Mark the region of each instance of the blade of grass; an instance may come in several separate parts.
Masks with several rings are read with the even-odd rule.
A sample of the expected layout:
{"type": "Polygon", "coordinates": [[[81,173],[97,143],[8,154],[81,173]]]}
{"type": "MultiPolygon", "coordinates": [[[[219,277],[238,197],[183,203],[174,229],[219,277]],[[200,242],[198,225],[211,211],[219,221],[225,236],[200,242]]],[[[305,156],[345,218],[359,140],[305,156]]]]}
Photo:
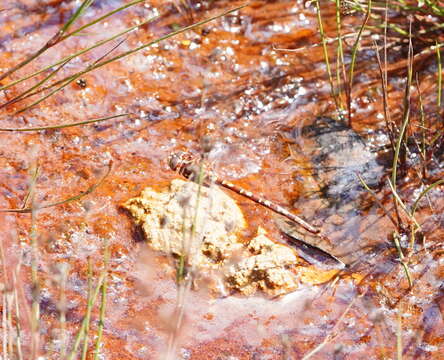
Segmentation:
{"type": "MultiPolygon", "coordinates": [[[[383,70],[384,78],[383,76],[386,92],[387,90],[388,82],[388,73],[387,69],[388,65],[388,46],[387,42],[388,20],[388,16],[389,0],[385,1],[384,17],[383,30],[384,30],[383,34],[384,44],[384,72],[383,70]]],[[[388,92],[386,93],[387,107],[387,119],[389,124],[391,124],[390,112],[389,105],[389,96],[388,92]]],[[[394,133],[393,131],[392,137],[394,137],[394,133]]],[[[393,143],[393,149],[394,147],[394,141],[393,143]]],[[[393,128],[393,123],[392,125],[392,130],[393,128]]]]}
{"type": "MultiPolygon", "coordinates": [[[[397,202],[404,211],[410,221],[409,225],[410,231],[410,251],[412,251],[414,246],[416,236],[416,232],[420,230],[421,228],[420,224],[417,221],[413,213],[409,211],[390,181],[388,180],[394,199],[395,203],[397,202]]],[[[410,288],[412,285],[411,277],[407,266],[404,262],[404,256],[401,250],[400,243],[398,242],[399,238],[399,234],[400,233],[396,232],[396,236],[394,236],[394,241],[399,253],[400,258],[408,279],[410,288]]]]}
{"type": "Polygon", "coordinates": [[[380,72],[381,83],[383,98],[383,105],[385,125],[387,133],[389,137],[390,143],[393,150],[395,149],[394,131],[394,127],[389,118],[388,99],[387,82],[386,78],[387,74],[384,72],[379,53],[379,49],[377,44],[375,40],[374,44],[375,48],[375,52],[378,64],[379,74],[380,72]]]}
{"type": "Polygon", "coordinates": [[[88,257],[88,289],[87,302],[88,304],[86,313],[85,318],[86,325],[85,326],[84,333],[84,337],[82,353],[82,360],[86,360],[87,353],[88,347],[88,343],[90,324],[90,320],[92,308],[92,306],[89,306],[91,303],[93,286],[92,288],[92,276],[93,278],[92,270],[92,266],[91,259],[92,258],[88,257]]]}
{"type": "Polygon", "coordinates": [[[436,47],[437,63],[438,67],[437,72],[438,70],[437,87],[438,87],[437,92],[437,102],[438,112],[441,107],[442,95],[442,68],[441,55],[440,50],[438,46],[438,42],[436,40],[436,47]]]}
{"type": "Polygon", "coordinates": [[[176,272],[176,281],[178,285],[185,279],[185,255],[186,253],[185,246],[187,239],[186,223],[187,217],[187,206],[182,206],[182,220],[181,229],[182,241],[181,243],[182,247],[181,252],[179,256],[178,266],[176,272]]]}
{"type": "MultiPolygon", "coordinates": [[[[336,12],[337,41],[337,56],[336,73],[338,90],[341,91],[341,84],[347,84],[344,56],[343,45],[342,33],[341,16],[341,7],[342,3],[341,0],[335,0],[336,12]],[[340,72],[342,72],[342,81],[341,79],[340,72]]],[[[338,94],[340,103],[342,108],[343,104],[342,103],[342,97],[338,94]]]]}
{"type": "MultiPolygon", "coordinates": [[[[279,51],[294,52],[308,51],[308,50],[322,46],[322,42],[321,44],[315,43],[317,44],[314,44],[293,49],[285,48],[279,48],[273,45],[273,50],[279,51]]],[[[326,44],[329,45],[333,43],[338,41],[340,39],[337,37],[327,37],[324,32],[324,35],[326,40],[326,44]]],[[[349,33],[341,35],[341,40],[343,41],[346,39],[350,38],[354,38],[356,37],[356,33],[352,32],[353,33],[349,33]]],[[[371,36],[371,32],[366,31],[362,34],[367,36],[371,36]]]]}
{"type": "MultiPolygon", "coordinates": [[[[40,168],[38,163],[32,175],[31,179],[31,183],[35,182],[36,181],[39,174],[39,170],[40,168]]],[[[29,198],[31,194],[31,186],[25,196],[23,203],[22,208],[26,208],[29,198]]]]}
{"type": "Polygon", "coordinates": [[[101,288],[101,296],[100,311],[98,328],[94,354],[94,360],[98,360],[99,356],[99,351],[102,344],[102,339],[104,327],[106,306],[107,284],[108,273],[109,253],[108,240],[105,240],[104,261],[104,268],[102,272],[103,278],[104,279],[101,288]]]}
{"type": "Polygon", "coordinates": [[[407,263],[403,261],[400,262],[402,266],[408,282],[410,290],[413,286],[413,283],[409,268],[407,263]]]}
{"type": "MultiPolygon", "coordinates": [[[[133,1],[107,13],[91,22],[84,25],[72,32],[67,34],[66,33],[71,26],[86,10],[95,0],[85,0],[64,26],[41,48],[36,52],[0,76],[0,80],[1,80],[28,64],[52,47],[68,38],[80,34],[84,30],[115,14],[124,10],[125,9],[144,1],[145,0],[137,0],[133,1]]],[[[5,87],[1,87],[0,90],[2,90],[13,85],[12,83],[5,87]]],[[[140,24],[134,27],[142,26],[140,24]]],[[[24,81],[22,79],[18,82],[24,81]]],[[[67,58],[73,58],[75,56],[67,58]]],[[[34,73],[31,77],[35,75],[34,73]]],[[[17,82],[14,82],[15,85],[17,82]]]]}
{"type": "Polygon", "coordinates": [[[324,58],[328,77],[330,85],[330,92],[335,104],[335,107],[339,117],[342,118],[342,112],[340,106],[339,101],[336,94],[330,63],[327,46],[326,36],[324,30],[319,0],[315,1],[316,6],[317,18],[319,30],[323,51],[324,58]]]}
{"type": "MultiPolygon", "coordinates": [[[[15,307],[15,326],[16,330],[15,343],[15,347],[17,355],[18,360],[23,360],[22,339],[22,314],[21,316],[22,310],[20,307],[18,292],[19,284],[18,286],[17,278],[20,274],[20,270],[23,263],[23,253],[21,249],[18,255],[18,260],[13,272],[12,273],[12,288],[15,307]]],[[[3,254],[3,247],[1,247],[1,251],[3,254]]],[[[32,181],[37,181],[33,179],[32,181]]]]}
{"type": "MultiPolygon", "coordinates": [[[[391,182],[396,193],[397,174],[397,170],[401,146],[406,133],[406,130],[409,124],[410,120],[410,90],[412,82],[413,68],[413,61],[412,63],[413,55],[413,50],[411,41],[410,37],[409,47],[408,62],[408,72],[403,102],[403,121],[398,137],[395,148],[392,167],[392,173],[391,182]]],[[[411,28],[411,21],[410,23],[410,30],[411,28]]]]}
{"type": "Polygon", "coordinates": [[[91,6],[94,1],[95,0],[84,0],[84,1],[80,6],[68,20],[59,31],[58,37],[59,37],[63,36],[77,19],[79,19],[82,15],[87,9],[87,8],[91,6]]]}
{"type": "Polygon", "coordinates": [[[413,286],[412,278],[409,270],[408,265],[405,261],[405,257],[402,250],[400,242],[400,237],[399,233],[395,231],[393,235],[393,240],[398,253],[399,259],[399,261],[402,266],[406,276],[409,286],[409,288],[412,288],[413,286]]]}
{"type": "Polygon", "coordinates": [[[403,201],[400,197],[395,188],[390,180],[388,180],[388,182],[395,200],[396,200],[405,213],[409,219],[411,223],[415,224],[418,229],[421,228],[421,227],[414,216],[412,214],[408,209],[404,202],[403,201]]]}
{"type": "MultiPolygon", "coordinates": [[[[187,295],[191,287],[193,280],[194,267],[195,263],[194,259],[191,259],[192,247],[193,243],[196,239],[197,231],[197,224],[202,193],[202,189],[206,175],[204,169],[204,163],[202,157],[199,165],[199,169],[197,181],[198,186],[194,210],[194,214],[190,230],[190,234],[187,244],[181,244],[184,251],[183,257],[180,260],[181,269],[178,268],[177,277],[180,281],[178,284],[178,291],[174,315],[175,323],[173,328],[169,335],[166,358],[166,360],[176,360],[177,337],[182,325],[184,314],[184,306],[187,295]],[[192,268],[190,272],[190,276],[186,279],[184,278],[185,270],[185,259],[189,260],[192,268]]],[[[201,245],[197,246],[198,252],[200,251],[201,245]]],[[[184,237],[183,242],[187,239],[184,237]]]]}
{"type": "Polygon", "coordinates": [[[349,71],[348,84],[348,91],[347,102],[349,126],[351,126],[352,121],[351,118],[351,93],[353,85],[354,71],[359,43],[361,39],[362,33],[369,19],[371,14],[372,0],[368,0],[366,14],[363,23],[360,28],[357,35],[356,39],[352,48],[351,62],[349,71]]]}
{"type": "MultiPolygon", "coordinates": [[[[189,255],[190,255],[193,242],[196,236],[198,211],[200,202],[201,194],[201,188],[203,184],[205,177],[203,162],[201,161],[199,165],[198,180],[198,188],[194,214],[190,234],[188,241],[184,236],[183,241],[184,244],[183,249],[183,254],[181,254],[177,271],[177,276],[178,284],[185,279],[186,268],[185,268],[186,260],[189,260],[189,255]]],[[[185,210],[184,213],[184,220],[182,225],[183,235],[186,235],[185,232],[185,210]]]]}
{"type": "MultiPolygon", "coordinates": [[[[77,351],[81,341],[85,338],[85,332],[90,320],[90,318],[85,315],[83,319],[82,323],[77,334],[71,351],[67,358],[69,360],[74,360],[77,356],[77,351]]],[[[90,312],[94,305],[101,290],[104,279],[103,273],[99,278],[95,289],[87,306],[87,313],[90,312]]]]}
{"type": "Polygon", "coordinates": [[[67,264],[60,264],[59,270],[60,272],[59,285],[60,283],[60,291],[59,310],[60,314],[59,318],[61,335],[60,336],[61,348],[60,353],[61,359],[65,359],[67,346],[66,315],[67,304],[66,291],[66,284],[68,276],[67,277],[68,269],[67,264]]]}
{"type": "Polygon", "coordinates": [[[37,210],[35,204],[35,200],[36,179],[30,183],[30,201],[31,225],[30,242],[32,251],[31,254],[31,270],[32,292],[31,319],[31,341],[32,357],[33,359],[37,358],[40,348],[40,286],[38,273],[39,257],[39,251],[37,235],[36,218],[37,210]]]}
{"type": "Polygon", "coordinates": [[[15,315],[16,319],[15,323],[16,331],[16,345],[18,360],[23,360],[22,343],[21,319],[21,315],[18,296],[17,289],[17,281],[16,272],[18,275],[20,266],[20,261],[17,267],[17,271],[13,273],[13,298],[15,306],[15,315]]]}
{"type": "MultiPolygon", "coordinates": [[[[91,193],[102,184],[111,171],[112,167],[112,161],[110,161],[106,174],[96,183],[91,186],[85,191],[79,194],[69,198],[57,202],[36,206],[33,209],[38,210],[56,206],[61,205],[75,201],[76,201],[91,193]]],[[[0,209],[0,213],[4,212],[17,213],[31,213],[33,210],[32,206],[27,208],[17,209],[0,209]]]]}
{"type": "Polygon", "coordinates": [[[71,127],[79,126],[96,123],[105,121],[120,117],[128,116],[134,114],[130,113],[125,113],[123,114],[113,115],[101,118],[94,119],[78,122],[48,126],[28,128],[0,128],[0,132],[26,132],[41,131],[48,130],[61,129],[71,127]]]}
{"type": "Polygon", "coordinates": [[[401,247],[400,241],[400,237],[399,233],[395,232],[393,236],[395,246],[398,252],[400,260],[402,263],[405,258],[404,254],[401,247]]]}
{"type": "Polygon", "coordinates": [[[414,203],[411,209],[411,212],[413,216],[414,216],[420,201],[426,194],[436,187],[444,183],[444,179],[442,179],[435,182],[430,185],[420,193],[420,194],[414,203]]]}
{"type": "MultiPolygon", "coordinates": [[[[62,37],[61,40],[62,41],[69,37],[76,35],[80,33],[84,30],[94,25],[111,16],[124,10],[125,9],[137,4],[140,3],[144,2],[146,0],[136,0],[128,3],[107,13],[91,22],[84,25],[78,28],[74,31],[62,37]]],[[[139,24],[138,26],[142,25],[143,24],[139,24]]]]}
{"type": "Polygon", "coordinates": [[[425,114],[423,102],[422,95],[419,82],[418,73],[416,75],[416,87],[418,94],[418,99],[419,105],[420,115],[421,137],[422,135],[421,144],[419,149],[422,159],[422,165],[421,163],[422,170],[422,174],[423,180],[427,178],[427,144],[426,131],[425,114]]]}

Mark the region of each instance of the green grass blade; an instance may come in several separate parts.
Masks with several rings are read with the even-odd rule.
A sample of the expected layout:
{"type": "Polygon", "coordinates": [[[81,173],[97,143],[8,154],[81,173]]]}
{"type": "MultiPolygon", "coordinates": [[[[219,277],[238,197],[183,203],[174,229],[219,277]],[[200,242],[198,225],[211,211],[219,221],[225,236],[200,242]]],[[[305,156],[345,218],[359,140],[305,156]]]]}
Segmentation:
{"type": "MultiPolygon", "coordinates": [[[[144,0],[135,0],[118,8],[111,11],[96,19],[91,22],[80,27],[74,31],[70,33],[65,35],[60,41],[64,40],[69,37],[77,35],[83,31],[84,30],[94,25],[111,16],[124,10],[125,9],[137,4],[146,1],[144,0]]],[[[137,25],[140,26],[141,24],[137,25]]]]}
{"type": "Polygon", "coordinates": [[[438,112],[441,107],[442,95],[442,71],[441,52],[439,46],[438,48],[438,43],[436,43],[436,53],[437,57],[438,73],[437,85],[438,89],[437,94],[437,102],[438,112]]]}
{"type": "Polygon", "coordinates": [[[68,20],[60,30],[60,35],[63,35],[71,27],[73,23],[79,19],[87,9],[87,8],[91,6],[94,1],[95,0],[84,0],[82,4],[80,6],[68,20]]]}
{"type": "Polygon", "coordinates": [[[349,93],[348,98],[348,108],[349,124],[351,124],[351,93],[353,84],[354,74],[354,70],[356,61],[357,53],[359,45],[363,31],[371,15],[372,0],[368,0],[367,11],[363,22],[358,32],[356,39],[352,48],[351,62],[349,71],[349,75],[348,82],[349,80],[348,89],[349,93]]]}
{"type": "Polygon", "coordinates": [[[316,6],[318,26],[322,45],[324,58],[326,66],[327,73],[330,85],[330,92],[335,104],[336,110],[338,113],[339,117],[342,117],[342,114],[339,103],[336,93],[330,63],[327,46],[327,42],[322,20],[320,5],[319,0],[315,1],[316,6]]]}
{"type": "MultiPolygon", "coordinates": [[[[67,358],[69,360],[74,360],[78,354],[77,353],[78,348],[83,338],[84,340],[86,329],[90,320],[90,318],[85,315],[80,328],[77,334],[71,351],[67,358]]],[[[96,287],[92,296],[91,297],[90,301],[88,302],[88,306],[91,310],[94,305],[100,292],[104,279],[102,275],[98,280],[96,287]]]]}
{"type": "Polygon", "coordinates": [[[105,121],[120,117],[132,115],[131,113],[126,113],[122,114],[114,115],[101,118],[94,119],[78,122],[48,126],[37,127],[29,128],[0,128],[0,132],[29,132],[49,130],[60,129],[71,127],[79,126],[96,123],[105,121]]]}
{"type": "Polygon", "coordinates": [[[94,70],[110,63],[121,59],[160,42],[177,35],[193,29],[215,20],[222,17],[239,10],[247,6],[245,4],[232,9],[231,9],[209,18],[198,22],[194,24],[187,26],[172,32],[158,38],[133,49],[125,52],[108,60],[100,62],[94,66],[90,69],[81,73],[81,75],[94,70]]]}
{"type": "Polygon", "coordinates": [[[32,293],[31,316],[31,347],[32,357],[35,358],[39,351],[40,345],[40,290],[40,283],[38,265],[39,267],[39,253],[38,238],[36,222],[36,216],[37,208],[34,201],[36,188],[37,178],[30,183],[30,199],[31,205],[29,209],[31,214],[31,230],[30,234],[31,252],[31,271],[32,293]]]}
{"type": "Polygon", "coordinates": [[[107,284],[108,273],[109,253],[108,240],[105,240],[104,261],[104,268],[102,272],[103,279],[104,279],[102,284],[101,291],[101,298],[100,309],[99,322],[95,347],[94,356],[94,360],[97,360],[99,357],[99,351],[102,344],[102,340],[104,327],[106,306],[107,284]]]}
{"type": "Polygon", "coordinates": [[[430,185],[420,193],[420,194],[414,203],[411,209],[412,216],[413,215],[414,215],[416,211],[420,201],[424,196],[434,188],[444,183],[444,179],[442,179],[435,182],[430,185]]]}
{"type": "Polygon", "coordinates": [[[30,197],[32,194],[33,187],[32,184],[34,184],[36,182],[39,175],[40,168],[38,164],[37,164],[32,174],[31,180],[30,182],[31,186],[29,188],[27,193],[24,198],[22,208],[26,208],[30,197]]]}
{"type": "Polygon", "coordinates": [[[407,216],[411,221],[419,230],[420,226],[416,219],[408,209],[407,207],[400,197],[395,188],[390,180],[388,180],[389,185],[391,189],[393,195],[396,201],[400,206],[407,216]]]}
{"type": "MultiPolygon", "coordinates": [[[[343,43],[342,35],[341,14],[341,0],[335,0],[336,12],[336,16],[337,38],[337,56],[336,73],[338,90],[341,91],[341,84],[346,84],[346,76],[344,56],[343,43]],[[341,71],[342,73],[342,81],[341,78],[341,71]]],[[[340,97],[339,101],[341,102],[341,109],[342,107],[342,100],[340,97]]]]}
{"type": "Polygon", "coordinates": [[[90,324],[91,310],[92,312],[93,303],[91,302],[92,298],[92,289],[93,291],[92,282],[92,276],[93,278],[91,259],[92,258],[88,257],[88,282],[87,309],[85,317],[85,321],[86,323],[84,331],[84,335],[82,353],[82,360],[86,360],[87,353],[88,347],[88,341],[90,324]]]}
{"type": "MultiPolygon", "coordinates": [[[[17,281],[16,279],[17,277],[15,273],[13,273],[13,282],[14,286],[13,293],[13,299],[15,306],[16,322],[15,327],[16,325],[16,342],[17,356],[18,360],[23,360],[22,341],[21,316],[20,313],[20,304],[17,289],[17,281]]],[[[18,274],[18,269],[17,272],[18,274]]]]}
{"type": "Polygon", "coordinates": [[[413,50],[411,41],[410,37],[409,47],[408,64],[408,71],[403,104],[404,111],[403,112],[403,122],[396,142],[394,156],[393,158],[391,182],[393,186],[394,190],[396,190],[397,174],[397,169],[400,151],[403,140],[408,126],[410,121],[410,90],[412,82],[413,68],[413,50]]]}

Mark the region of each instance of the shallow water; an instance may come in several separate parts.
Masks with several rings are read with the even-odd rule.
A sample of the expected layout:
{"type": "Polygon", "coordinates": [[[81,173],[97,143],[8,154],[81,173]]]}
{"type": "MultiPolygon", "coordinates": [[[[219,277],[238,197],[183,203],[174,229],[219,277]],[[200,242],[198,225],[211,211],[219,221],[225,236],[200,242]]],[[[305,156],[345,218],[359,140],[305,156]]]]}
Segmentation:
{"type": "MultiPolygon", "coordinates": [[[[439,187],[429,194],[433,211],[425,203],[416,216],[422,225],[429,251],[418,245],[409,265],[415,288],[410,290],[391,238],[394,227],[368,194],[359,192],[360,207],[342,198],[340,206],[321,205],[327,198],[314,199],[307,194],[318,186],[321,175],[313,173],[315,143],[304,140],[303,129],[320,116],[335,116],[320,46],[296,52],[276,50],[309,46],[318,43],[316,12],[301,1],[255,1],[239,12],[163,42],[83,76],[86,88],[74,83],[32,109],[18,115],[12,114],[31,101],[18,103],[2,109],[1,127],[29,127],[73,122],[131,111],[135,116],[85,126],[31,133],[0,133],[0,203],[2,208],[20,208],[30,185],[30,169],[38,163],[40,170],[36,183],[35,204],[47,204],[76,195],[98,181],[112,159],[112,171],[101,186],[80,201],[39,210],[34,216],[39,248],[38,268],[41,290],[41,354],[54,359],[60,358],[61,347],[57,306],[61,298],[56,265],[69,264],[66,297],[68,340],[71,345],[85,311],[87,292],[87,258],[92,260],[95,280],[100,276],[105,239],[110,247],[110,272],[102,354],[105,359],[164,359],[169,336],[175,327],[174,310],[177,300],[174,261],[149,249],[139,238],[130,219],[119,206],[147,186],[160,189],[177,176],[168,168],[166,160],[171,151],[185,150],[200,154],[204,135],[212,139],[208,158],[218,175],[282,205],[323,228],[336,248],[362,259],[335,281],[316,286],[303,285],[295,292],[279,299],[233,296],[214,298],[205,287],[190,291],[185,300],[185,317],[177,338],[178,359],[298,359],[312,354],[312,359],[341,358],[394,358],[400,322],[404,359],[439,359],[444,350],[442,228],[443,198],[439,187]]],[[[158,13],[163,16],[129,35],[109,56],[116,55],[192,21],[171,2],[152,1],[133,7],[48,51],[15,75],[3,80],[4,84],[158,13]]],[[[1,69],[6,70],[38,48],[57,31],[77,3],[22,1],[0,13],[1,69]]],[[[369,51],[361,53],[362,65],[355,80],[353,108],[353,133],[359,134],[365,144],[385,145],[388,139],[378,137],[384,127],[375,56],[369,51]]],[[[26,315],[31,301],[30,264],[31,214],[1,214],[5,283],[10,283],[20,252],[24,256],[17,282],[26,315]]],[[[274,223],[272,212],[235,194],[249,223],[245,240],[254,235],[258,226],[264,227],[275,241],[287,242],[274,223]]],[[[61,77],[83,69],[112,49],[115,42],[69,62],[59,73],[61,77]]],[[[390,103],[393,117],[401,116],[403,73],[390,73],[390,103]]],[[[196,21],[235,6],[238,2],[196,2],[193,17],[196,21]]],[[[96,1],[81,20],[85,22],[121,5],[121,1],[96,1]]],[[[378,180],[372,183],[386,206],[392,207],[384,177],[388,169],[383,167],[377,173],[378,180]]],[[[433,65],[424,70],[424,107],[431,110],[436,92],[429,90],[433,65]]],[[[326,31],[335,34],[333,7],[325,7],[326,31]]],[[[25,89],[21,84],[0,95],[5,102],[25,89]]],[[[413,197],[418,182],[405,181],[404,195],[413,197]]],[[[351,174],[356,158],[341,164],[351,174]]],[[[434,177],[442,176],[442,166],[434,166],[434,177]]],[[[29,322],[23,314],[22,328],[29,331],[29,322]]],[[[360,19],[347,18],[350,28],[360,19]]],[[[95,329],[99,313],[97,308],[93,313],[95,329]]],[[[339,195],[336,187],[329,199],[339,195]]],[[[390,54],[396,61],[403,54],[390,54]]]]}

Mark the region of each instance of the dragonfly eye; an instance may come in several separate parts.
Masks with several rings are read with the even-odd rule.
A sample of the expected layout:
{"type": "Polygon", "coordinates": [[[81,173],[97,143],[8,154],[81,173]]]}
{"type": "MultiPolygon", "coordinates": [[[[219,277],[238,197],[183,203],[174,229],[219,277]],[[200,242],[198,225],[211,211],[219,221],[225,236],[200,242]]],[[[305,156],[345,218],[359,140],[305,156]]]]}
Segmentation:
{"type": "Polygon", "coordinates": [[[184,152],[178,152],[171,154],[168,158],[168,164],[171,170],[179,172],[186,166],[192,163],[193,162],[193,158],[191,154],[184,152]]]}
{"type": "Polygon", "coordinates": [[[171,170],[176,171],[180,166],[182,162],[181,160],[180,153],[172,153],[168,158],[168,164],[171,170]]]}

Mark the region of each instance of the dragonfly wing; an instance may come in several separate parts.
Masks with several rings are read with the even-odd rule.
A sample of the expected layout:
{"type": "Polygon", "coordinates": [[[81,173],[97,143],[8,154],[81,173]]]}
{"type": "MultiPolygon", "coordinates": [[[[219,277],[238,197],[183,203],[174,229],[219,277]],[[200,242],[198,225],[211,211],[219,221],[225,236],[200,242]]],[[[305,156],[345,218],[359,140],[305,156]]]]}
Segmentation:
{"type": "Polygon", "coordinates": [[[347,266],[346,263],[339,256],[335,255],[334,249],[331,243],[329,243],[327,239],[309,233],[301,229],[302,228],[288,220],[285,220],[280,217],[275,217],[275,222],[279,228],[289,239],[300,251],[300,256],[314,265],[324,268],[343,268],[347,266]]]}

